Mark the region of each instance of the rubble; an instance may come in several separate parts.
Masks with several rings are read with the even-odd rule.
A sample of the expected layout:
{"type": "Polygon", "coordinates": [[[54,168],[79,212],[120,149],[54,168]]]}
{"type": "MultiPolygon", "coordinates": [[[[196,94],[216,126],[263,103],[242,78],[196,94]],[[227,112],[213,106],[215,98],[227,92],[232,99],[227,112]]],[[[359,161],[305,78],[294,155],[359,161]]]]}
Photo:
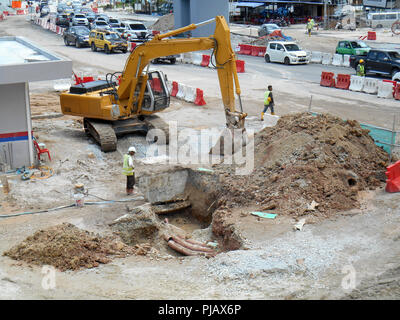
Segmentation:
{"type": "Polygon", "coordinates": [[[367,130],[362,129],[357,121],[345,120],[326,114],[316,116],[306,113],[297,113],[281,117],[275,127],[267,128],[255,135],[254,170],[250,175],[241,176],[235,175],[235,169],[225,167],[221,165],[215,165],[215,169],[221,174],[225,175],[223,186],[223,194],[219,201],[220,210],[224,210],[253,204],[257,204],[262,211],[273,208],[276,213],[296,216],[309,215],[320,217],[329,217],[340,211],[352,209],[358,207],[359,203],[357,195],[359,191],[378,188],[385,180],[385,173],[389,158],[388,154],[374,143],[367,130]]]}
{"type": "Polygon", "coordinates": [[[116,257],[125,257],[131,254],[135,254],[143,255],[149,250],[148,246],[143,246],[129,247],[122,242],[116,237],[104,237],[78,228],[72,224],[68,223],[64,223],[49,228],[37,231],[33,235],[28,237],[22,242],[2,254],[16,260],[20,260],[37,265],[51,265],[61,271],[72,270],[77,270],[83,268],[91,268],[111,262],[111,256],[116,257]]]}
{"type": "Polygon", "coordinates": [[[154,24],[149,27],[152,30],[154,30],[163,32],[174,29],[174,15],[173,13],[162,16],[158,19],[154,24]]]}

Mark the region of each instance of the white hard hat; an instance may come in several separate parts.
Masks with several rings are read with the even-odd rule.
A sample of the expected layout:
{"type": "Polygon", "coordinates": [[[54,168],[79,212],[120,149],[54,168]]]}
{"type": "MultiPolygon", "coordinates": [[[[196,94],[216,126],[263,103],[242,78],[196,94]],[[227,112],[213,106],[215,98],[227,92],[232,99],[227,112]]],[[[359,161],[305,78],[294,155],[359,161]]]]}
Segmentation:
{"type": "Polygon", "coordinates": [[[129,148],[128,151],[129,152],[136,152],[135,146],[134,148],[133,146],[129,148]]]}

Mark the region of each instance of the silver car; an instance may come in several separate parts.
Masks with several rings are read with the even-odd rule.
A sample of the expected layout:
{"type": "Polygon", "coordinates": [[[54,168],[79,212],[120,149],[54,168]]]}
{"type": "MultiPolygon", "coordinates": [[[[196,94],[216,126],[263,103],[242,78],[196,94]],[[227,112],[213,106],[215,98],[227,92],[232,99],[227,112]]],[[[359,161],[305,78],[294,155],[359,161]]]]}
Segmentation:
{"type": "Polygon", "coordinates": [[[273,31],[278,30],[283,30],[278,25],[274,24],[264,24],[259,28],[258,33],[259,37],[271,34],[273,31]]]}
{"type": "Polygon", "coordinates": [[[72,23],[71,21],[72,26],[84,26],[88,27],[89,26],[89,22],[85,15],[83,14],[75,14],[73,18],[72,19],[72,23]]]}

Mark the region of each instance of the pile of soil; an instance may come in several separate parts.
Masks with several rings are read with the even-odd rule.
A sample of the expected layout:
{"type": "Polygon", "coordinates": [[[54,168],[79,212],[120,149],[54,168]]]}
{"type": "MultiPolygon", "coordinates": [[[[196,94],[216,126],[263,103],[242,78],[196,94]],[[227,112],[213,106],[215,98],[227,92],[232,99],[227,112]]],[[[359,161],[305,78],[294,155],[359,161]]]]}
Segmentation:
{"type": "Polygon", "coordinates": [[[222,195],[219,202],[219,210],[248,206],[257,206],[259,210],[272,210],[276,213],[297,216],[309,215],[320,217],[328,217],[339,211],[343,211],[359,207],[358,191],[373,190],[386,181],[385,173],[389,160],[389,155],[381,148],[376,145],[366,129],[362,129],[357,121],[345,120],[326,114],[315,116],[305,112],[282,116],[275,127],[266,128],[255,135],[254,148],[254,170],[251,174],[242,176],[235,174],[235,168],[228,168],[222,165],[215,166],[216,171],[222,174],[222,195]]]}
{"type": "Polygon", "coordinates": [[[152,30],[154,30],[163,32],[174,29],[174,15],[173,13],[162,16],[158,19],[154,24],[149,27],[152,30]]]}
{"type": "Polygon", "coordinates": [[[128,246],[115,237],[102,237],[93,233],[80,229],[69,223],[63,223],[63,224],[51,227],[47,229],[38,231],[24,240],[24,241],[3,254],[16,260],[20,260],[37,265],[51,265],[62,271],[97,267],[100,263],[105,264],[111,262],[111,256],[116,257],[125,257],[131,254],[146,255],[150,248],[149,244],[138,245],[134,247],[128,246]]]}

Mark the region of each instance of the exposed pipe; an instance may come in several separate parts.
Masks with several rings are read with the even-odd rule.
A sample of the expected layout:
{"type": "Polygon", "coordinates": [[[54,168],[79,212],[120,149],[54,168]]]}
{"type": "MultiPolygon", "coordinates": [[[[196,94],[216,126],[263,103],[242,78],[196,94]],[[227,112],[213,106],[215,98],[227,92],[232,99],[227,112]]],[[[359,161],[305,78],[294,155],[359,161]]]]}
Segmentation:
{"type": "Polygon", "coordinates": [[[172,240],[181,245],[191,250],[196,251],[211,253],[211,254],[215,253],[215,251],[209,248],[201,246],[196,244],[190,243],[181,238],[177,236],[171,236],[172,240]]]}

